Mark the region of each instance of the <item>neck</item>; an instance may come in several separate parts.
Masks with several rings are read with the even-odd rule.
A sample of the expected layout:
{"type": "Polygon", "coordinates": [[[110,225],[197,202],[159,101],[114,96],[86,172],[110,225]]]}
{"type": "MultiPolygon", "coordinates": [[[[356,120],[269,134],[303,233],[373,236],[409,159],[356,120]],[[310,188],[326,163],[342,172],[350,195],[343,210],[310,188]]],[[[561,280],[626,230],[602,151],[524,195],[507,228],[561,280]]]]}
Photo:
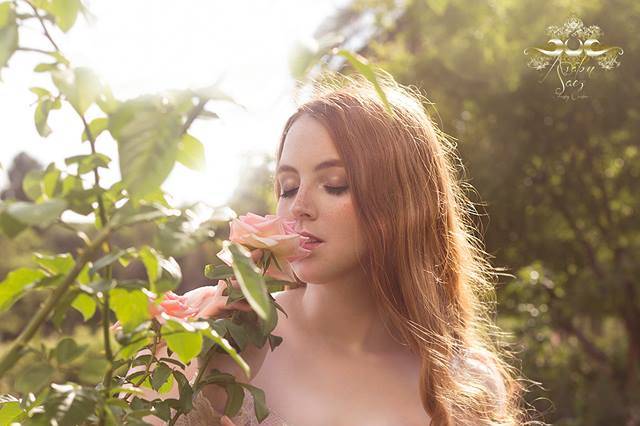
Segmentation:
{"type": "Polygon", "coordinates": [[[373,355],[393,353],[406,350],[392,335],[388,329],[393,330],[390,322],[386,328],[382,316],[378,311],[369,287],[363,277],[355,277],[351,276],[341,280],[317,284],[309,283],[297,291],[301,291],[297,312],[297,327],[305,336],[305,340],[311,340],[323,346],[340,352],[355,355],[373,355]]]}

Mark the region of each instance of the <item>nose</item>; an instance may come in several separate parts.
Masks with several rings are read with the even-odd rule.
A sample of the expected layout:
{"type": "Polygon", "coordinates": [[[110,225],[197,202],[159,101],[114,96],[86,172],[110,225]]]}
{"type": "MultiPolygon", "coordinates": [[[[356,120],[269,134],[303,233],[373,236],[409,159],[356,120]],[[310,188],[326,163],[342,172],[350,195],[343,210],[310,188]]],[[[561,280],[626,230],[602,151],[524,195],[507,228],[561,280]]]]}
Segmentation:
{"type": "Polygon", "coordinates": [[[295,218],[305,218],[309,219],[315,217],[315,208],[313,208],[309,195],[305,189],[300,186],[291,205],[290,210],[291,215],[295,218]]]}

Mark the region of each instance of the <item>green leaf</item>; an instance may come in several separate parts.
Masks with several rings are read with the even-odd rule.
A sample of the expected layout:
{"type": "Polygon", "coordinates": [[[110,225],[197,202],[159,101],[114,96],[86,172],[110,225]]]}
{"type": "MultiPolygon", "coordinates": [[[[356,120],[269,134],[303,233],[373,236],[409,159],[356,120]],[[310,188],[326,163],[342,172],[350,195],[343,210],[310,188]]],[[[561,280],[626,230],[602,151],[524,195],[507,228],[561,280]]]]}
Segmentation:
{"type": "Polygon", "coordinates": [[[92,278],[98,271],[115,262],[121,257],[130,254],[135,253],[135,248],[131,247],[126,249],[120,249],[116,252],[112,252],[102,257],[93,263],[92,267],[87,271],[92,278]]]}
{"type": "Polygon", "coordinates": [[[85,191],[83,184],[82,185],[83,180],[81,177],[73,175],[67,175],[62,181],[62,195],[66,196],[72,193],[79,193],[85,191]]]}
{"type": "Polygon", "coordinates": [[[27,289],[33,286],[39,281],[47,275],[41,270],[22,267],[8,273],[5,279],[0,284],[0,312],[3,312],[9,309],[24,293],[27,289]]]}
{"type": "Polygon", "coordinates": [[[72,302],[71,306],[81,313],[85,322],[94,316],[96,309],[96,301],[90,296],[85,293],[79,293],[72,302]]]}
{"type": "Polygon", "coordinates": [[[36,252],[33,255],[33,260],[50,275],[66,274],[68,272],[75,266],[75,262],[71,254],[67,253],[52,255],[46,255],[36,252]]]}
{"type": "Polygon", "coordinates": [[[45,171],[44,176],[42,180],[43,194],[48,198],[53,198],[61,191],[62,187],[62,182],[60,181],[61,171],[56,167],[55,162],[50,162],[45,171]]]}
{"type": "Polygon", "coordinates": [[[211,384],[225,385],[226,384],[236,383],[236,379],[232,374],[224,373],[219,370],[214,368],[211,372],[200,381],[200,386],[203,386],[211,384]]]}
{"type": "Polygon", "coordinates": [[[69,165],[73,164],[77,164],[78,170],[78,174],[80,175],[91,172],[96,168],[101,167],[105,168],[109,168],[109,164],[112,160],[107,155],[100,153],[92,153],[92,154],[72,156],[72,157],[65,158],[65,164],[69,165]]]}
{"type": "Polygon", "coordinates": [[[72,361],[80,355],[87,349],[88,345],[78,346],[74,339],[70,337],[65,337],[59,341],[54,351],[56,359],[59,365],[63,365],[72,361]]]}
{"type": "Polygon", "coordinates": [[[160,394],[164,394],[168,393],[172,389],[174,381],[173,375],[170,375],[163,385],[160,386],[157,390],[160,394]]]}
{"type": "Polygon", "coordinates": [[[86,420],[93,414],[99,396],[98,391],[92,387],[83,387],[74,383],[69,383],[62,385],[54,383],[50,385],[53,391],[45,403],[47,415],[55,418],[55,424],[74,426],[87,423],[86,420]]]}
{"type": "Polygon", "coordinates": [[[276,347],[280,345],[283,341],[283,338],[280,336],[269,334],[268,338],[270,346],[271,351],[274,351],[276,347]]]}
{"type": "Polygon", "coordinates": [[[3,28],[15,21],[15,14],[14,5],[9,1],[3,2],[0,5],[0,28],[3,28]]]}
{"type": "Polygon", "coordinates": [[[17,220],[7,213],[4,204],[0,203],[0,229],[4,234],[10,238],[14,238],[27,228],[27,226],[17,220]]]}
{"type": "Polygon", "coordinates": [[[84,67],[80,67],[73,69],[63,69],[52,71],[51,76],[55,85],[79,114],[84,114],[89,107],[97,100],[102,90],[102,86],[98,77],[91,69],[84,67]]]}
{"type": "Polygon", "coordinates": [[[160,264],[160,257],[156,250],[146,245],[139,250],[139,256],[145,267],[150,285],[152,291],[156,292],[155,284],[162,272],[160,264]]]}
{"type": "Polygon", "coordinates": [[[51,0],[46,10],[54,16],[57,25],[65,33],[71,29],[76,21],[78,13],[81,9],[82,6],[80,0],[51,0]]]}
{"type": "Polygon", "coordinates": [[[97,357],[95,358],[87,357],[83,362],[78,373],[79,377],[86,383],[97,383],[102,381],[105,373],[109,367],[109,363],[107,359],[97,357]]]}
{"type": "Polygon", "coordinates": [[[254,403],[254,412],[259,423],[266,419],[270,413],[267,407],[265,394],[263,390],[254,386],[249,384],[241,383],[240,385],[249,390],[252,395],[254,403]]]}
{"type": "Polygon", "coordinates": [[[129,332],[145,321],[150,319],[150,314],[148,308],[148,296],[140,290],[127,290],[120,288],[110,289],[110,307],[115,313],[118,320],[122,324],[124,332],[129,332]]]}
{"type": "Polygon", "coordinates": [[[243,351],[247,345],[248,339],[247,333],[245,329],[242,325],[233,323],[234,322],[230,321],[226,323],[229,333],[230,331],[231,336],[238,346],[241,352],[243,351]]]}
{"type": "Polygon", "coordinates": [[[207,119],[219,119],[220,117],[217,113],[204,109],[203,109],[201,113],[198,116],[198,118],[207,119]]]}
{"type": "Polygon", "coordinates": [[[150,193],[156,191],[169,175],[175,163],[182,131],[181,117],[168,106],[165,98],[154,96],[145,96],[122,103],[109,117],[109,131],[117,142],[118,146],[120,172],[124,183],[133,199],[140,199],[150,193]]]}
{"type": "MultiPolygon", "coordinates": [[[[136,248],[130,247],[132,248],[127,249],[123,256],[118,257],[118,261],[123,267],[127,267],[131,261],[136,259],[138,258],[138,254],[135,249],[136,248]]],[[[144,287],[147,288],[146,284],[144,287]]]]}
{"type": "Polygon", "coordinates": [[[227,394],[227,399],[224,410],[225,415],[232,417],[238,414],[243,402],[244,398],[244,393],[242,388],[239,384],[233,383],[228,384],[224,384],[224,388],[227,394]]]}
{"type": "Polygon", "coordinates": [[[30,199],[34,201],[38,200],[42,193],[42,189],[41,182],[44,176],[44,170],[33,169],[28,172],[23,179],[22,183],[22,187],[23,191],[30,199]]]}
{"type": "Polygon", "coordinates": [[[116,111],[120,103],[115,99],[113,95],[110,87],[107,83],[103,83],[102,90],[97,99],[96,98],[96,103],[101,110],[106,114],[110,114],[116,111]]]}
{"type": "Polygon", "coordinates": [[[19,417],[23,412],[19,400],[9,395],[0,397],[0,408],[0,425],[9,425],[19,417]],[[8,398],[13,398],[9,401],[8,398]]]}
{"type": "MultiPolygon", "coordinates": [[[[108,118],[104,117],[100,117],[92,120],[89,124],[89,131],[92,136],[95,141],[99,135],[105,130],[107,129],[108,125],[108,118]]],[[[86,129],[84,129],[81,137],[83,141],[88,141],[89,139],[87,135],[86,129]]]]}
{"type": "Polygon", "coordinates": [[[9,60],[18,47],[18,43],[19,37],[15,11],[13,2],[4,2],[0,4],[0,69],[7,65],[9,60]]]}
{"type": "Polygon", "coordinates": [[[53,109],[54,105],[54,101],[50,98],[42,98],[38,103],[34,113],[34,120],[36,128],[41,137],[47,137],[51,134],[51,130],[47,123],[49,112],[53,109]]]}
{"type": "Polygon", "coordinates": [[[58,63],[41,63],[37,65],[36,65],[33,70],[35,72],[47,72],[49,71],[58,69],[58,63]]]}
{"type": "Polygon", "coordinates": [[[206,337],[212,340],[228,354],[236,363],[243,371],[248,379],[252,378],[251,377],[251,372],[250,367],[238,353],[231,345],[228,340],[223,337],[215,329],[207,328],[200,331],[206,337]]]}
{"type": "MultiPolygon", "coordinates": [[[[168,424],[171,419],[171,413],[170,409],[169,400],[160,400],[154,404],[155,412],[155,416],[160,418],[168,424]]],[[[171,380],[173,383],[173,378],[171,380]]]]}
{"type": "Polygon", "coordinates": [[[267,319],[260,322],[260,327],[262,334],[266,336],[274,330],[277,325],[277,321],[278,317],[276,308],[274,307],[272,303],[269,303],[269,315],[267,319]]]}
{"type": "Polygon", "coordinates": [[[115,358],[118,359],[128,359],[132,357],[138,353],[141,349],[147,346],[152,342],[150,334],[134,334],[129,342],[122,344],[119,349],[115,358]]]}
{"type": "Polygon", "coordinates": [[[51,321],[58,332],[62,333],[63,331],[61,327],[64,320],[73,300],[80,291],[77,289],[73,289],[65,294],[55,305],[53,313],[51,317],[51,321]]]}
{"type": "Polygon", "coordinates": [[[244,247],[238,244],[225,240],[223,243],[223,249],[228,249],[232,256],[232,265],[236,278],[247,301],[260,318],[269,323],[273,321],[274,310],[271,304],[263,277],[260,270],[252,261],[250,252],[244,247]]]}
{"type": "Polygon", "coordinates": [[[176,353],[181,361],[187,364],[195,357],[199,354],[202,348],[202,335],[190,324],[184,321],[169,319],[162,326],[161,331],[163,338],[167,343],[169,349],[176,353]]]}
{"type": "Polygon", "coordinates": [[[66,189],[67,192],[63,194],[69,204],[69,209],[79,214],[87,215],[95,211],[93,205],[98,195],[103,193],[103,189],[94,187],[87,189],[75,187],[71,187],[73,183],[75,176],[67,176],[63,182],[67,188],[72,188],[70,189],[66,189]]]}
{"type": "Polygon", "coordinates": [[[158,259],[162,274],[156,282],[155,285],[157,292],[164,292],[176,289],[181,281],[182,279],[182,273],[179,265],[173,257],[166,258],[160,257],[158,259]]]}
{"type": "Polygon", "coordinates": [[[174,370],[173,375],[176,380],[178,384],[179,393],[180,397],[179,401],[179,405],[183,412],[189,412],[192,408],[192,404],[193,390],[188,381],[186,377],[180,371],[174,370]]]}
{"type": "Polygon", "coordinates": [[[48,51],[47,54],[55,59],[57,63],[64,64],[62,65],[68,66],[70,65],[70,61],[59,51],[54,50],[52,51],[48,51]]]}
{"type": "Polygon", "coordinates": [[[182,363],[173,358],[163,357],[164,358],[160,358],[159,361],[172,364],[182,369],[184,369],[186,366],[182,363]]]}
{"type": "Polygon", "coordinates": [[[24,394],[28,392],[36,393],[43,387],[48,384],[55,371],[49,364],[43,363],[38,363],[31,365],[24,371],[17,376],[14,386],[16,390],[24,394]]]}
{"type": "Polygon", "coordinates": [[[177,160],[179,162],[190,169],[198,171],[202,171],[206,169],[205,151],[204,147],[200,141],[194,137],[186,133],[182,137],[178,145],[177,160]]]}
{"type": "Polygon", "coordinates": [[[153,372],[151,380],[151,385],[152,389],[158,391],[167,381],[171,376],[172,369],[164,363],[159,363],[153,372]]]}
{"type": "Polygon", "coordinates": [[[218,280],[228,278],[234,276],[233,268],[227,265],[217,265],[209,264],[205,265],[204,272],[205,277],[214,280],[218,280]]]}
{"type": "Polygon", "coordinates": [[[29,89],[31,91],[38,96],[39,99],[45,97],[52,97],[51,93],[46,89],[38,87],[33,87],[29,89]]]}
{"type": "Polygon", "coordinates": [[[344,50],[339,50],[335,49],[334,53],[345,58],[349,61],[356,71],[363,75],[368,81],[372,83],[380,99],[383,103],[388,113],[393,115],[393,111],[389,102],[385,94],[377,80],[376,74],[367,59],[356,53],[354,53],[344,50]]]}
{"type": "Polygon", "coordinates": [[[6,211],[17,220],[28,225],[45,227],[49,225],[54,221],[59,218],[62,213],[67,207],[67,202],[62,199],[50,199],[40,203],[35,203],[18,201],[9,205],[6,211]]]}
{"type": "Polygon", "coordinates": [[[130,199],[112,216],[111,220],[114,225],[122,226],[132,224],[137,222],[150,221],[161,218],[172,217],[177,217],[182,214],[180,210],[176,209],[167,208],[162,204],[155,202],[148,204],[146,202],[140,201],[139,207],[133,208],[132,205],[134,201],[130,199]]]}
{"type": "Polygon", "coordinates": [[[50,198],[54,198],[59,194],[63,195],[64,182],[60,180],[61,172],[56,166],[55,162],[51,162],[45,170],[37,170],[39,169],[30,170],[25,176],[22,182],[22,189],[29,198],[37,202],[46,200],[50,198]]]}

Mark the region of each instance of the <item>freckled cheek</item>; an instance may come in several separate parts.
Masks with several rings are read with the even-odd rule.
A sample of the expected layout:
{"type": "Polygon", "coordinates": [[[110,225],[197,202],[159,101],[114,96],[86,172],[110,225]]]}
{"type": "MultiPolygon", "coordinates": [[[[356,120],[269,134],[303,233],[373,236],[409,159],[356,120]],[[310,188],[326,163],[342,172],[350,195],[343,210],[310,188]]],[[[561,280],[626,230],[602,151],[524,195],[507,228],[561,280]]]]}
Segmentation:
{"type": "Polygon", "coordinates": [[[358,225],[355,210],[353,204],[349,201],[341,203],[338,203],[328,211],[330,218],[329,222],[333,224],[331,233],[335,233],[336,237],[345,242],[350,244],[355,244],[357,240],[355,235],[358,231],[358,225]]]}

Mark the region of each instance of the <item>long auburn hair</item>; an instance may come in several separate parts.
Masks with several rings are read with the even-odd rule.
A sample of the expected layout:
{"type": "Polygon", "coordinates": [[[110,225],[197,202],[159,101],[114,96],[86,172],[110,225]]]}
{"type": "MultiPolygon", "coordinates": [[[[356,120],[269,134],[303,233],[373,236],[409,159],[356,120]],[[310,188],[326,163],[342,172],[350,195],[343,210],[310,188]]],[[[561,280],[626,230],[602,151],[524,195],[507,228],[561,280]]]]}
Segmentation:
{"type": "MultiPolygon", "coordinates": [[[[503,359],[513,354],[494,342],[492,337],[501,334],[492,321],[491,302],[495,300],[494,279],[498,268],[492,268],[478,238],[473,235],[474,227],[470,217],[475,208],[463,192],[455,167],[455,146],[432,122],[422,105],[423,96],[415,89],[400,85],[387,75],[379,74],[378,79],[391,107],[389,113],[372,84],[361,76],[324,78],[317,80],[311,95],[286,122],[277,152],[276,163],[280,161],[286,135],[297,118],[307,115],[319,121],[328,131],[345,166],[348,183],[369,252],[361,264],[378,308],[399,332],[401,341],[421,359],[420,390],[422,404],[435,426],[464,425],[523,425],[527,412],[521,407],[523,387],[519,382],[516,369],[503,359]]],[[[281,189],[276,178],[273,188],[277,199],[281,189]]],[[[290,288],[306,285],[299,280],[290,288]]]]}

